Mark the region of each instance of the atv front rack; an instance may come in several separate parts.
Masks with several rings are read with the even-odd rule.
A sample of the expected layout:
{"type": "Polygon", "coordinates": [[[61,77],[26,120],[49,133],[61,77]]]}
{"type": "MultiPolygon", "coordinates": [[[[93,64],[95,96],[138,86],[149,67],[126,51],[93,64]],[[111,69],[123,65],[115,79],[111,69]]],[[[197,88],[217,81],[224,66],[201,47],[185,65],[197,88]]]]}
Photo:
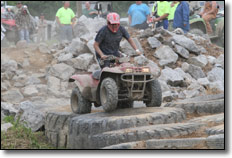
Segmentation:
{"type": "Polygon", "coordinates": [[[143,99],[146,87],[146,85],[147,83],[152,81],[156,79],[154,78],[148,79],[146,78],[151,76],[150,74],[146,74],[142,73],[144,74],[125,74],[121,75],[121,80],[125,82],[131,83],[131,91],[130,89],[129,93],[130,91],[129,96],[130,97],[135,100],[141,100],[143,99]],[[142,89],[138,89],[138,87],[136,90],[135,85],[138,84],[143,84],[142,89]],[[136,77],[139,76],[143,76],[143,79],[137,80],[135,80],[135,75],[136,77]],[[140,93],[139,95],[137,94],[140,93]],[[128,78],[129,76],[129,80],[128,78]]]}

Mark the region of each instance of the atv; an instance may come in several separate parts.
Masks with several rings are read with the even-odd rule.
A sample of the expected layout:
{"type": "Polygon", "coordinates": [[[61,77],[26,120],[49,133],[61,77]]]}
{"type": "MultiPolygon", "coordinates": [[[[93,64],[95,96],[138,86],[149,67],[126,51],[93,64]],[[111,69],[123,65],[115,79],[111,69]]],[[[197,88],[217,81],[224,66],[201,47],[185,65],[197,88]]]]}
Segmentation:
{"type": "MultiPolygon", "coordinates": [[[[212,40],[217,42],[216,43],[220,46],[224,47],[224,10],[222,10],[216,15],[218,16],[214,19],[210,21],[211,26],[213,30],[214,35],[208,37],[212,40]]],[[[201,15],[196,14],[191,16],[190,17],[190,33],[195,34],[202,36],[208,33],[206,31],[206,26],[205,21],[199,16],[201,15]]]]}
{"type": "MultiPolygon", "coordinates": [[[[71,108],[74,113],[79,114],[91,113],[91,108],[92,102],[96,108],[102,106],[105,112],[111,112],[116,109],[125,108],[133,108],[133,101],[143,101],[147,107],[160,107],[162,102],[162,94],[161,87],[157,79],[153,77],[152,72],[152,68],[148,67],[136,67],[128,62],[133,60],[132,57],[124,57],[120,58],[113,56],[109,56],[106,60],[110,62],[110,66],[94,72],[75,75],[70,78],[68,82],[74,82],[76,86],[73,90],[71,96],[71,108]]],[[[100,60],[100,65],[102,65],[105,60],[100,60]]]]}

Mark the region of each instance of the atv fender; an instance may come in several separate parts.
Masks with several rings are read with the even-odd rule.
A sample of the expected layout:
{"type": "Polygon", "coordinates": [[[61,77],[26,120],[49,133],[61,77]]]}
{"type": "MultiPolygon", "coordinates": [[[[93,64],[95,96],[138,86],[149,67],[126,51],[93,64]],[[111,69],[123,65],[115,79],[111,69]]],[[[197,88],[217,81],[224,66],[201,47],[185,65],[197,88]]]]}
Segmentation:
{"type": "Polygon", "coordinates": [[[100,81],[93,78],[92,75],[93,74],[83,74],[79,75],[76,75],[72,76],[69,80],[69,82],[74,82],[75,84],[79,89],[83,97],[91,101],[95,101],[96,99],[96,93],[98,85],[100,81]]]}

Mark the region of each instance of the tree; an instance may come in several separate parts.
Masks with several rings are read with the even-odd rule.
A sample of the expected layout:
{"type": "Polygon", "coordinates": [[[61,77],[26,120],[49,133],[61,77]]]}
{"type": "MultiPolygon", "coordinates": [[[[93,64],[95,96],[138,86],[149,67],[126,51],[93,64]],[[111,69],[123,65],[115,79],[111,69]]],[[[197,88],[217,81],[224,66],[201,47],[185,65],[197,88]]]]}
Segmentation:
{"type": "Polygon", "coordinates": [[[79,18],[82,14],[82,1],[77,1],[76,3],[77,11],[77,15],[79,18]]]}

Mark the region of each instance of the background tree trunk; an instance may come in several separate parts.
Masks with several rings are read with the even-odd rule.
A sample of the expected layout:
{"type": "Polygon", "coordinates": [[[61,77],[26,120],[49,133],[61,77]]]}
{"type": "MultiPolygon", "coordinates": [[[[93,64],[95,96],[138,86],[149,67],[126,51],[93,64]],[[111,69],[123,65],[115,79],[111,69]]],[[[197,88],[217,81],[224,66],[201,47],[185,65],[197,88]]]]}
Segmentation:
{"type": "Polygon", "coordinates": [[[77,1],[76,4],[77,9],[77,13],[78,19],[82,14],[82,1],[77,1]]]}

